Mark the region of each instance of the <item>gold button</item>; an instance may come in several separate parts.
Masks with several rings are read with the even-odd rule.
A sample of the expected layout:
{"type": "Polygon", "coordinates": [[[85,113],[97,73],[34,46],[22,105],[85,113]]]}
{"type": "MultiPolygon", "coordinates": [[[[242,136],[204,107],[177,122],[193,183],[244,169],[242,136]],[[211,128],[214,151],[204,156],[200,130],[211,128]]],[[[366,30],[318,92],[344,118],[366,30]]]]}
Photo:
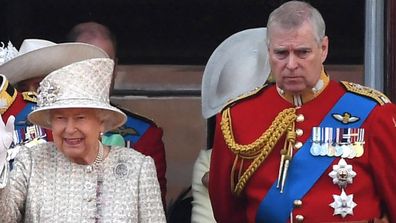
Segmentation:
{"type": "Polygon", "coordinates": [[[302,136],[303,134],[303,130],[301,129],[296,129],[296,132],[297,136],[302,136]]]}
{"type": "Polygon", "coordinates": [[[304,145],[300,142],[296,142],[294,147],[297,149],[299,149],[304,145]]]}
{"type": "Polygon", "coordinates": [[[297,114],[296,122],[300,122],[304,121],[305,118],[303,114],[299,114],[298,116],[297,114]]]}
{"type": "Polygon", "coordinates": [[[297,222],[303,222],[304,218],[304,216],[300,215],[296,215],[295,218],[297,222]]]}
{"type": "Polygon", "coordinates": [[[293,204],[294,204],[295,207],[301,207],[302,205],[302,201],[300,200],[294,200],[293,204]]]}

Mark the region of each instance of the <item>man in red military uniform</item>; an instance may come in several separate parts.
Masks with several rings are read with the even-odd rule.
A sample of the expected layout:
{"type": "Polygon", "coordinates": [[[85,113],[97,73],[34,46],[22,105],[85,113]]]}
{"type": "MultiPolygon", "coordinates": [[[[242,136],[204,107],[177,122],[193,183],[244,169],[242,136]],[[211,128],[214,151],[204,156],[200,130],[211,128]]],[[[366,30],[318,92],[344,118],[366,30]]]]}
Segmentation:
{"type": "Polygon", "coordinates": [[[30,113],[34,108],[36,104],[36,100],[35,95],[31,94],[27,92],[23,93],[18,92],[8,81],[8,80],[4,75],[0,74],[0,114],[3,122],[6,123],[10,116],[15,116],[14,126],[14,131],[12,148],[8,152],[8,160],[12,161],[15,156],[19,150],[17,145],[23,144],[27,146],[32,146],[38,143],[48,140],[52,140],[52,136],[50,131],[43,129],[38,126],[30,124],[26,118],[28,113],[30,113]]]}
{"type": "Polygon", "coordinates": [[[393,146],[396,135],[396,107],[380,92],[352,83],[331,81],[325,72],[323,66],[328,50],[328,38],[325,34],[325,25],[321,15],[316,9],[304,2],[291,1],[282,5],[271,13],[267,26],[267,43],[271,69],[275,82],[246,97],[228,104],[218,116],[210,168],[209,191],[215,217],[218,222],[349,222],[396,221],[396,184],[394,171],[388,167],[396,165],[396,151],[393,146]]]}

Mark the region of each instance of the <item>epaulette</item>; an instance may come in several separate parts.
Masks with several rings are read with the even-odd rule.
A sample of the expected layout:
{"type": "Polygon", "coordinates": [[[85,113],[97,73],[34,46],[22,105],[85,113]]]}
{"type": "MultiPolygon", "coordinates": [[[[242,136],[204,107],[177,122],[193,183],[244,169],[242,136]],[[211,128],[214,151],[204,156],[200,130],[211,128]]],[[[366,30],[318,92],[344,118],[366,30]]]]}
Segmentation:
{"type": "Polygon", "coordinates": [[[222,110],[227,109],[225,108],[231,107],[241,101],[246,100],[257,95],[267,87],[273,84],[271,83],[266,82],[265,84],[250,91],[243,94],[239,96],[234,99],[230,100],[223,108],[222,110]]]}
{"type": "Polygon", "coordinates": [[[350,92],[367,97],[368,97],[374,100],[380,104],[381,105],[391,102],[387,96],[381,92],[377,90],[364,86],[354,83],[345,81],[341,81],[341,84],[345,87],[348,92],[350,92]]]}
{"type": "Polygon", "coordinates": [[[17,96],[17,92],[13,86],[9,83],[5,76],[0,74],[0,114],[1,114],[5,113],[15,100],[17,96]]]}
{"type": "Polygon", "coordinates": [[[29,92],[22,92],[23,99],[26,101],[30,102],[37,103],[37,94],[35,92],[31,92],[27,91],[29,92]]]}

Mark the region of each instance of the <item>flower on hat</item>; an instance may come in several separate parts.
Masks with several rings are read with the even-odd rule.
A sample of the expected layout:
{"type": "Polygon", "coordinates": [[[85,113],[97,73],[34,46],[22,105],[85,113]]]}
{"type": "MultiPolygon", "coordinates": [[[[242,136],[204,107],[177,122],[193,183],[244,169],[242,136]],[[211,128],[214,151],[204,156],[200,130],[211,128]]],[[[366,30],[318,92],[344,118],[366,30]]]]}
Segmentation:
{"type": "Polygon", "coordinates": [[[59,92],[59,88],[54,84],[52,84],[47,80],[43,80],[41,83],[39,89],[38,87],[37,104],[40,107],[46,106],[50,106],[51,105],[57,100],[59,92]]]}
{"type": "Polygon", "coordinates": [[[18,55],[18,51],[13,45],[10,41],[9,41],[6,48],[5,45],[2,41],[1,44],[2,46],[0,48],[0,65],[1,65],[6,62],[14,58],[18,55]]]}

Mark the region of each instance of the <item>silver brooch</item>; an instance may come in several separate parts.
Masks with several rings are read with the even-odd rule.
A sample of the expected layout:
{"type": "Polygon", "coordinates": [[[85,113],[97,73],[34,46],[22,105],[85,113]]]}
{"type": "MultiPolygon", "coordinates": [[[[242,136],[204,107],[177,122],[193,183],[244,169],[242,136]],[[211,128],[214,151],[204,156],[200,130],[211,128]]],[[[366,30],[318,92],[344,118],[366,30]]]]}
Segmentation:
{"type": "Polygon", "coordinates": [[[348,196],[342,188],[342,192],[341,195],[333,195],[334,201],[334,202],[329,205],[333,208],[334,208],[334,214],[332,215],[341,215],[344,219],[348,214],[353,215],[353,208],[357,206],[357,205],[353,200],[353,194],[349,195],[348,196]]]}
{"type": "Polygon", "coordinates": [[[40,86],[38,89],[37,102],[38,107],[49,106],[52,104],[57,100],[59,92],[59,88],[48,81],[47,80],[43,80],[40,84],[40,86]]]}
{"type": "Polygon", "coordinates": [[[346,188],[347,184],[352,184],[353,180],[353,179],[356,175],[356,172],[353,171],[352,166],[353,165],[348,165],[344,159],[342,158],[341,158],[338,163],[337,165],[333,165],[333,169],[329,174],[329,176],[333,179],[333,183],[338,185],[338,186],[342,188],[346,188]]]}
{"type": "Polygon", "coordinates": [[[121,162],[122,163],[118,163],[114,169],[114,174],[117,175],[115,176],[119,178],[123,178],[127,176],[128,176],[129,172],[127,165],[125,163],[121,162]]]}

